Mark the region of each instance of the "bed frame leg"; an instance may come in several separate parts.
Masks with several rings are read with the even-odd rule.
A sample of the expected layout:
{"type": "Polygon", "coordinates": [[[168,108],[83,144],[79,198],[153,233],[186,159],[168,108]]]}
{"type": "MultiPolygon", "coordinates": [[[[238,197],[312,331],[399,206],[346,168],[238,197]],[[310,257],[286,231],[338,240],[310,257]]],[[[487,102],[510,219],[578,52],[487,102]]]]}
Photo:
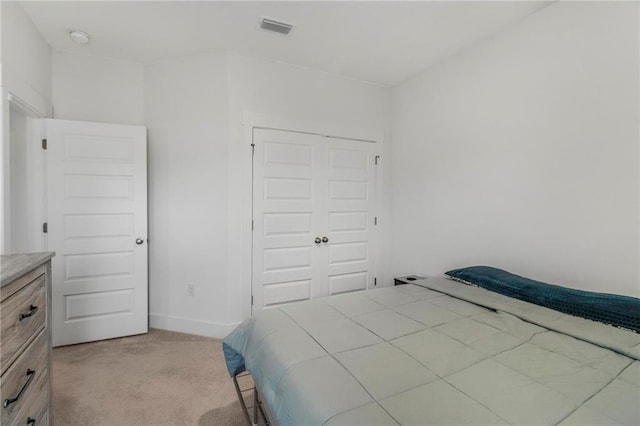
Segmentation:
{"type": "MultiPolygon", "coordinates": [[[[238,383],[237,376],[233,376],[233,381],[239,401],[240,402],[243,413],[248,425],[252,426],[256,424],[251,421],[251,420],[242,392],[238,383]]],[[[254,392],[255,394],[255,389],[254,392]]]]}
{"type": "Polygon", "coordinates": [[[254,421],[253,423],[254,425],[258,425],[258,412],[259,404],[257,388],[254,388],[253,395],[254,393],[253,412],[253,417],[254,421]]]}
{"type": "Polygon", "coordinates": [[[237,375],[232,378],[237,395],[243,414],[248,426],[270,426],[269,419],[262,405],[261,396],[251,376],[247,371],[245,373],[237,375]],[[251,378],[253,386],[242,389],[239,379],[241,377],[247,377],[251,378]],[[244,395],[245,394],[249,397],[248,391],[250,392],[253,391],[253,406],[247,406],[244,395]],[[253,419],[251,418],[250,409],[253,409],[253,419]]]}

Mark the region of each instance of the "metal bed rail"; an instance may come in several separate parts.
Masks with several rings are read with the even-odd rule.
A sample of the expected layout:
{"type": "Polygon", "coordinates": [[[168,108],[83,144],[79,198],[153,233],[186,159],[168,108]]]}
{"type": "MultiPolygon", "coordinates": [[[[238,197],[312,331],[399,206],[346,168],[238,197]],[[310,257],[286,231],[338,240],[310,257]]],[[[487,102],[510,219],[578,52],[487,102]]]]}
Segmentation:
{"type": "Polygon", "coordinates": [[[234,386],[245,418],[249,426],[269,426],[268,418],[263,409],[261,401],[258,395],[258,391],[251,375],[247,372],[236,375],[233,379],[234,386]],[[253,405],[248,406],[245,397],[245,395],[253,401],[253,405]],[[250,414],[249,410],[253,410],[253,419],[250,414]],[[250,393],[253,394],[251,399],[250,393]],[[240,384],[241,381],[245,383],[240,384]]]}

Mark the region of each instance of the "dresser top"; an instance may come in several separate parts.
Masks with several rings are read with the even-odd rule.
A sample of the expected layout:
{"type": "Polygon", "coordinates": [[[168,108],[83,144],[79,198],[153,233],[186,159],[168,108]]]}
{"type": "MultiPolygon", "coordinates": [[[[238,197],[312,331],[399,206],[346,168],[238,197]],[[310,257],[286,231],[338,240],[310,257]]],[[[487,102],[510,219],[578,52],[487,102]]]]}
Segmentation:
{"type": "Polygon", "coordinates": [[[37,253],[32,253],[5,255],[0,255],[0,287],[3,287],[15,279],[45,263],[55,255],[55,252],[41,252],[37,253]]]}

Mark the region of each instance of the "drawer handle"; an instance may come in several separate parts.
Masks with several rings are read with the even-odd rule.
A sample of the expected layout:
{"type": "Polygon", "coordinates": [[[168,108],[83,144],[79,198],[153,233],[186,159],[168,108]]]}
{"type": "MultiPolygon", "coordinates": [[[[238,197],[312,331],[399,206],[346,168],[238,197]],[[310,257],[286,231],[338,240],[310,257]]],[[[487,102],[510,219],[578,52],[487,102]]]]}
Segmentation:
{"type": "Polygon", "coordinates": [[[7,399],[3,400],[3,406],[5,409],[9,409],[11,405],[18,402],[30,385],[33,380],[35,376],[35,370],[27,369],[26,375],[28,378],[26,382],[18,394],[15,398],[7,399]]]}
{"type": "Polygon", "coordinates": [[[27,426],[34,426],[36,423],[36,419],[29,417],[28,416],[27,423],[26,421],[27,426]]]}
{"type": "Polygon", "coordinates": [[[19,316],[19,321],[23,321],[23,320],[28,318],[34,315],[38,312],[39,308],[39,307],[34,305],[30,305],[29,312],[27,313],[21,313],[19,316]]]}

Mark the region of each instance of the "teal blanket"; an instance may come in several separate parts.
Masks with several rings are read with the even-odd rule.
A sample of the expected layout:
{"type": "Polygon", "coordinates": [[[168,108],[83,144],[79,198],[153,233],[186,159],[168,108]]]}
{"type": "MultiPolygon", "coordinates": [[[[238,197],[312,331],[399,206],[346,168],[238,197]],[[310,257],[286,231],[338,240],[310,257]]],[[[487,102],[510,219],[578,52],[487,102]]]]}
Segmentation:
{"type": "Polygon", "coordinates": [[[640,332],[640,299],[628,296],[598,292],[585,291],[546,283],[519,276],[500,269],[486,266],[473,266],[446,272],[447,276],[514,298],[549,308],[575,316],[590,319],[640,332]]]}

